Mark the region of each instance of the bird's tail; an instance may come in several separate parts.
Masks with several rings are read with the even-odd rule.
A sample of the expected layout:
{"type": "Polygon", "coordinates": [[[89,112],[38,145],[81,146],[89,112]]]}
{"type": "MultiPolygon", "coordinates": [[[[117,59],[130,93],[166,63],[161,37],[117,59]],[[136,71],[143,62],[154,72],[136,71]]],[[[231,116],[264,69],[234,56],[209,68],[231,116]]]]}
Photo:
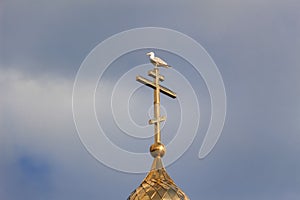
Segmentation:
{"type": "Polygon", "coordinates": [[[163,66],[166,68],[172,68],[172,66],[168,65],[163,66]]]}

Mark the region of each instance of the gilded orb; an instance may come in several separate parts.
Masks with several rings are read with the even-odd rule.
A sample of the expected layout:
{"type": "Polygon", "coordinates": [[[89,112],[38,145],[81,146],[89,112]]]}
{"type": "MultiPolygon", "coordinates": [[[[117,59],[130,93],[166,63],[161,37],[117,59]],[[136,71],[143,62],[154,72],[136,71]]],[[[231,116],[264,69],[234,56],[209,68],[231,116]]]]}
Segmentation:
{"type": "Polygon", "coordinates": [[[161,143],[155,143],[150,146],[150,151],[151,155],[155,158],[159,156],[160,157],[162,158],[164,155],[166,151],[166,150],[165,146],[161,143]]]}

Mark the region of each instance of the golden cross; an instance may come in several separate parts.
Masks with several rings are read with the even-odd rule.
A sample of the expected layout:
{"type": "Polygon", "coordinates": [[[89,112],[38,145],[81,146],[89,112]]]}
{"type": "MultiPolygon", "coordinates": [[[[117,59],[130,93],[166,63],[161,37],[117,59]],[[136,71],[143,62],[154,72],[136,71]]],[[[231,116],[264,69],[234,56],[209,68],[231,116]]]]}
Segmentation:
{"type": "Polygon", "coordinates": [[[161,144],[160,127],[160,122],[165,121],[166,117],[160,115],[160,92],[172,98],[176,98],[176,93],[167,88],[160,85],[159,83],[160,81],[164,81],[164,76],[159,74],[159,68],[155,65],[154,69],[149,71],[148,74],[149,76],[153,77],[153,81],[151,81],[141,76],[136,76],[136,80],[154,89],[154,118],[149,120],[149,124],[154,124],[154,144],[161,144]]]}

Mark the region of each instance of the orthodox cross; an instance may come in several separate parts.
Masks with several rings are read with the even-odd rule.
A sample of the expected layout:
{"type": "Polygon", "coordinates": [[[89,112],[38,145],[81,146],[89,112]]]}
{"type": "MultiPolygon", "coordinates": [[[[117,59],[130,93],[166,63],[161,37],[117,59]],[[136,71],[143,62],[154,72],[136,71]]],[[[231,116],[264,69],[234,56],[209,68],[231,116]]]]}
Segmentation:
{"type": "Polygon", "coordinates": [[[152,77],[154,81],[151,81],[141,76],[137,76],[136,79],[139,82],[145,85],[154,89],[154,118],[149,120],[149,124],[154,124],[154,143],[150,148],[151,153],[153,157],[157,157],[158,156],[162,157],[163,156],[165,152],[165,148],[163,144],[161,143],[160,124],[161,122],[166,120],[166,117],[160,115],[160,92],[172,98],[176,98],[176,93],[165,87],[159,84],[161,82],[159,81],[164,81],[164,76],[160,74],[159,69],[159,63],[154,63],[153,62],[150,57],[150,59],[153,65],[154,64],[154,69],[148,71],[148,75],[152,77]]]}

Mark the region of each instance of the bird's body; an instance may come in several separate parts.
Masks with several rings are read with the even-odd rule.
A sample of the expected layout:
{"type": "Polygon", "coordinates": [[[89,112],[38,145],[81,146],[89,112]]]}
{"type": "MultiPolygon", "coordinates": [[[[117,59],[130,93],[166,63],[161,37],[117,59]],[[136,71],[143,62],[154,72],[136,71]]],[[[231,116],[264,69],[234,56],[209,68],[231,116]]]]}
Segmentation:
{"type": "Polygon", "coordinates": [[[146,54],[149,56],[151,63],[157,67],[161,67],[170,68],[172,67],[165,62],[165,61],[158,57],[155,57],[155,56],[154,52],[150,52],[146,54]]]}

